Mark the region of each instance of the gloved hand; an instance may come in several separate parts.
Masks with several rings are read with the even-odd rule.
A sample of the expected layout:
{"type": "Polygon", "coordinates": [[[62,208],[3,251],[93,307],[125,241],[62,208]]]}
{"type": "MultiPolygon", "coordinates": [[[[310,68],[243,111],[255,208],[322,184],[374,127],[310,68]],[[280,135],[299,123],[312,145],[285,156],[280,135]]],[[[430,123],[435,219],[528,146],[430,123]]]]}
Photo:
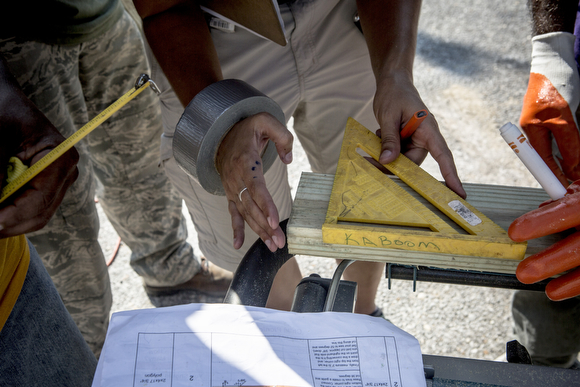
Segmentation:
{"type": "MultiPolygon", "coordinates": [[[[580,230],[575,232],[541,252],[528,257],[519,264],[516,271],[516,276],[522,283],[529,284],[543,280],[559,274],[564,274],[559,277],[550,281],[546,287],[546,294],[552,301],[559,301],[580,295],[580,230]]],[[[511,239],[517,242],[521,242],[563,231],[580,226],[580,179],[570,185],[565,196],[560,199],[543,203],[540,207],[521,216],[510,225],[508,233],[511,239]]]]}
{"type": "Polygon", "coordinates": [[[524,98],[520,124],[531,144],[566,188],[571,181],[580,180],[580,136],[576,120],[575,113],[580,101],[580,80],[574,56],[574,35],[566,32],[554,32],[532,37],[532,52],[531,71],[527,91],[524,98]]]}

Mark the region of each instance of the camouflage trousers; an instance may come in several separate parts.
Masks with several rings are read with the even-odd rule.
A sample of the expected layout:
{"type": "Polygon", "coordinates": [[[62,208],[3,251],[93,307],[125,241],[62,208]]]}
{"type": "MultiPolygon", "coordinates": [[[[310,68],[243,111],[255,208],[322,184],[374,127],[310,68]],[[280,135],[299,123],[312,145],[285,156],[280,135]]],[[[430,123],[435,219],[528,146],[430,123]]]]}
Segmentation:
{"type": "Polygon", "coordinates": [[[577,358],[580,348],[580,296],[566,300],[555,302],[548,299],[544,292],[516,291],[513,296],[512,305],[513,331],[519,342],[526,347],[532,358],[533,363],[539,365],[567,368],[573,365],[577,358]]]}
{"type": "MultiPolygon", "coordinates": [[[[162,128],[159,104],[154,91],[147,89],[76,145],[80,155],[78,180],[69,189],[59,209],[45,228],[28,236],[37,249],[66,306],[94,353],[98,355],[104,342],[112,301],[111,289],[106,263],[98,241],[99,221],[94,201],[95,193],[108,218],[124,242],[132,251],[131,266],[149,286],[170,286],[185,282],[196,274],[200,267],[199,257],[194,256],[192,247],[186,242],[187,230],[181,207],[182,203],[159,165],[159,151],[162,128]]],[[[23,90],[64,136],[68,137],[131,88],[141,73],[150,73],[140,32],[127,12],[103,37],[78,45],[51,45],[14,38],[0,41],[0,51],[23,90]]]]}

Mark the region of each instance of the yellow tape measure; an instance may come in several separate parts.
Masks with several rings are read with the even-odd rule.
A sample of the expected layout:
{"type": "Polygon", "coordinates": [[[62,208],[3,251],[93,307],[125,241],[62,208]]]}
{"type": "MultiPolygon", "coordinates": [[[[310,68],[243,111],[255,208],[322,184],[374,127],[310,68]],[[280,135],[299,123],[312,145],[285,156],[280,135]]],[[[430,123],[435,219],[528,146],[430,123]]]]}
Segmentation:
{"type": "Polygon", "coordinates": [[[1,203],[37,175],[49,165],[62,155],[73,147],[77,143],[101,124],[117,111],[138,95],[149,86],[157,93],[160,93],[155,84],[146,74],[142,74],[137,80],[134,87],[86,124],[69,137],[38,161],[32,165],[14,179],[1,190],[0,203],[1,203]]]}

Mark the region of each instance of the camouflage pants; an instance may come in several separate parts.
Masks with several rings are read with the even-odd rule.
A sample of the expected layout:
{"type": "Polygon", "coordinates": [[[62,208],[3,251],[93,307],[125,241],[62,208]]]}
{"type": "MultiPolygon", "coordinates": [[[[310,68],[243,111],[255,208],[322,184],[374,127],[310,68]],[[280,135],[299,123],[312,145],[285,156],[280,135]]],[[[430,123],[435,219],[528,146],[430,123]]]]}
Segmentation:
{"type": "MultiPolygon", "coordinates": [[[[199,258],[194,256],[192,247],[186,242],[187,231],[181,208],[181,202],[159,165],[159,150],[162,128],[158,101],[153,91],[147,89],[75,146],[80,153],[79,178],[68,191],[61,206],[45,228],[28,236],[37,249],[67,308],[94,352],[98,354],[104,342],[112,300],[111,289],[105,260],[98,240],[99,222],[94,200],[96,194],[107,216],[122,239],[132,249],[131,265],[147,284],[161,286],[183,283],[195,275],[200,267],[199,258]]],[[[67,46],[51,45],[16,38],[0,41],[0,51],[23,90],[64,136],[68,137],[132,87],[139,74],[149,72],[141,35],[133,20],[126,12],[112,29],[97,39],[78,45],[67,46]]]]}
{"type": "Polygon", "coordinates": [[[533,364],[567,368],[574,364],[580,350],[580,296],[559,302],[550,301],[543,292],[517,291],[513,294],[512,303],[513,330],[519,342],[526,347],[532,358],[533,364]]]}

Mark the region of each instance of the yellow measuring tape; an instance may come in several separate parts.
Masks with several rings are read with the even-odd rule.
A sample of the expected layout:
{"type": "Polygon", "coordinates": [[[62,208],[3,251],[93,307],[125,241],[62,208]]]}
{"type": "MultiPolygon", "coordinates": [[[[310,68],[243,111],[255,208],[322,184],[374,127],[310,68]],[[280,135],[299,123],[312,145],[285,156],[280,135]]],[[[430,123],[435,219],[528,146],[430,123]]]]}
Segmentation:
{"type": "Polygon", "coordinates": [[[2,190],[0,198],[1,203],[37,175],[60,156],[72,148],[77,143],[101,124],[117,111],[138,95],[149,86],[157,93],[160,93],[154,82],[144,73],[137,80],[134,87],[86,124],[82,127],[34,164],[27,168],[22,168],[20,173],[13,174],[10,181],[2,190]]]}

